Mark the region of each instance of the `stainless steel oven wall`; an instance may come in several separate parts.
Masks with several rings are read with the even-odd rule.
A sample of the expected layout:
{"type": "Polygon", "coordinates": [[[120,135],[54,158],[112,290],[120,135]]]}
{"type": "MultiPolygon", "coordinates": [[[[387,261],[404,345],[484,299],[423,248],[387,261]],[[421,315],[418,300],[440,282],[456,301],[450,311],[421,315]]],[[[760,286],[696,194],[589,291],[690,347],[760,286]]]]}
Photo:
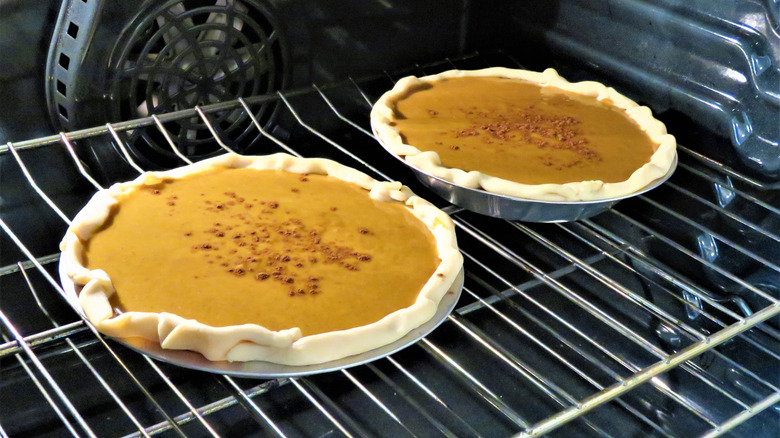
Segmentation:
{"type": "MultiPolygon", "coordinates": [[[[773,1],[730,0],[726,1],[636,0],[611,0],[600,2],[581,0],[547,1],[540,0],[518,1],[507,0],[472,15],[466,49],[496,47],[508,52],[530,69],[557,68],[570,80],[598,80],[610,84],[643,104],[650,106],[681,144],[750,174],[764,185],[771,199],[777,200],[780,179],[780,3],[773,1]]],[[[748,262],[727,248],[709,232],[694,232],[682,237],[696,243],[700,255],[717,267],[729,265],[752,283],[778,294],[780,281],[765,265],[748,262]]],[[[714,269],[696,267],[689,270],[683,260],[669,260],[670,265],[711,285],[719,299],[741,299],[739,291],[729,290],[714,269]]],[[[737,213],[749,207],[732,196],[730,179],[725,178],[720,185],[699,189],[716,191],[719,205],[728,211],[737,213]]],[[[743,233],[742,238],[755,245],[768,260],[780,259],[780,249],[743,233]]],[[[752,220],[764,229],[778,229],[780,225],[775,215],[757,211],[752,220]]],[[[711,223],[710,212],[700,211],[695,216],[698,223],[711,223]]],[[[659,218],[659,226],[677,235],[675,226],[659,218]]],[[[727,234],[734,233],[733,229],[717,223],[715,231],[727,234]]],[[[751,303],[745,301],[745,312],[750,313],[751,303]]]]}
{"type": "Polygon", "coordinates": [[[756,175],[772,182],[780,178],[780,31],[780,3],[772,0],[755,1],[751,0],[611,0],[601,1],[577,0],[502,0],[481,8],[473,16],[467,46],[479,48],[499,47],[513,54],[529,68],[542,69],[552,65],[558,67],[572,80],[595,78],[606,82],[653,108],[684,144],[699,144],[708,155],[749,168],[756,175]]]}
{"type": "Polygon", "coordinates": [[[0,70],[0,101],[2,105],[0,112],[0,142],[5,143],[11,141],[42,136],[52,132],[48,120],[44,88],[44,73],[47,53],[53,27],[58,11],[59,2],[55,0],[30,2],[22,0],[0,1],[0,70]]]}
{"type": "MultiPolygon", "coordinates": [[[[59,8],[59,1],[34,1],[13,0],[0,2],[0,144],[52,134],[53,130],[49,121],[44,90],[46,58],[53,28],[59,8]]],[[[31,238],[31,245],[38,250],[52,249],[49,237],[62,232],[62,224],[52,217],[43,203],[36,201],[34,193],[22,182],[24,178],[12,157],[4,154],[0,158],[0,213],[2,217],[25,231],[26,236],[31,238]]],[[[42,151],[33,154],[35,163],[43,168],[58,169],[66,157],[56,152],[42,151]]],[[[3,265],[10,263],[22,256],[4,235],[0,240],[0,259],[3,265]]],[[[50,181],[42,180],[42,185],[63,197],[73,198],[71,194],[77,183],[62,186],[50,181]]]]}

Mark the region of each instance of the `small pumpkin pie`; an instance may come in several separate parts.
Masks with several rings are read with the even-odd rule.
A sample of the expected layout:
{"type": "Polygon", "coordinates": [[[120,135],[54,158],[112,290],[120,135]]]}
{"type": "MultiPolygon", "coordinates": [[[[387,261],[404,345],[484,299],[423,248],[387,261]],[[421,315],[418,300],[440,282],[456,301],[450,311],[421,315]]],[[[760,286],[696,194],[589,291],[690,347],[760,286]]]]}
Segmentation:
{"type": "Polygon", "coordinates": [[[453,223],[447,215],[397,182],[379,182],[358,171],[326,159],[303,159],[284,154],[249,156],[229,154],[165,172],[148,172],[129,183],[120,183],[97,193],[74,219],[61,244],[63,271],[80,289],[77,299],[87,318],[104,334],[121,338],[139,337],[159,342],[163,348],[198,351],[211,361],[265,361],[287,365],[309,365],[342,358],[392,343],[432,318],[462,267],[462,257],[457,248],[453,223]]]}
{"type": "Polygon", "coordinates": [[[457,185],[520,198],[545,201],[586,201],[614,198],[629,195],[668,173],[676,155],[676,140],[666,132],[665,125],[654,118],[649,108],[637,104],[614,90],[596,82],[569,83],[550,68],[541,73],[505,68],[489,68],[475,71],[454,70],[431,76],[403,78],[376,102],[371,113],[371,124],[376,137],[389,151],[402,157],[412,166],[457,185]]]}

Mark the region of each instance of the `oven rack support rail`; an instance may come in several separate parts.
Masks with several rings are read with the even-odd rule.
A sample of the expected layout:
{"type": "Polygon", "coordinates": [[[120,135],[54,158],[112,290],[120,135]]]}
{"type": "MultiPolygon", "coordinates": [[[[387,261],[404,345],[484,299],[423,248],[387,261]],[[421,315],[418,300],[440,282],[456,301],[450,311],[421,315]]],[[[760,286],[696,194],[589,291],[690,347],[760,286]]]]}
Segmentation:
{"type": "MultiPolygon", "coordinates": [[[[515,426],[519,436],[541,436],[575,420],[595,436],[617,436],[586,414],[613,401],[645,427],[664,437],[671,435],[662,425],[622,398],[645,383],[708,426],[703,436],[718,437],[780,402],[780,388],[716,349],[720,344],[736,338],[780,362],[780,357],[755,332],[771,337],[777,335],[760,323],[780,314],[780,301],[694,253],[680,244],[617,210],[605,213],[649,233],[683,255],[722,274],[763,301],[764,307],[748,316],[741,316],[712,298],[691,280],[663,270],[663,263],[595,220],[553,225],[555,231],[581,241],[598,251],[590,258],[577,257],[525,223],[506,223],[520,235],[566,261],[567,266],[547,272],[498,240],[455,205],[444,208],[452,215],[460,234],[472,238],[532,278],[520,285],[492,269],[476,255],[464,249],[467,262],[484,270],[507,289],[483,295],[467,284],[463,295],[471,297],[470,303],[457,308],[447,320],[468,341],[483,347],[485,354],[506,365],[526,384],[550,398],[561,409],[542,419],[529,419],[508,403],[485,381],[459,362],[446,347],[424,338],[417,346],[451,372],[476,398],[485,401],[515,426]],[[663,321],[691,341],[686,347],[670,354],[588,300],[560,279],[571,271],[579,271],[633,305],[637,313],[648,314],[663,321]],[[480,311],[508,324],[514,332],[559,361],[562,366],[591,385],[590,395],[577,397],[539,369],[535,369],[467,319],[469,314],[480,311]],[[690,306],[690,299],[677,296],[675,288],[706,304],[696,310],[722,328],[707,335],[594,267],[598,260],[608,260],[651,282],[650,275],[633,267],[639,265],[663,278],[662,289],[682,306],[690,306]],[[642,368],[598,340],[588,338],[581,326],[554,312],[526,290],[543,284],[628,342],[657,359],[642,368]],[[675,368],[738,406],[728,418],[715,418],[700,408],[699,403],[672,388],[659,377],[675,368]],[[708,351],[755,381],[764,391],[756,398],[748,399],[728,388],[691,360],[708,351]],[[602,359],[582,353],[582,359],[613,378],[608,386],[558,351],[549,338],[574,350],[580,341],[625,368],[619,374],[602,359]],[[498,305],[511,297],[521,297],[545,316],[544,320],[520,308],[522,314],[542,327],[549,337],[543,340],[514,319],[498,305]],[[567,335],[552,326],[547,319],[568,330],[567,335]]],[[[287,436],[277,418],[270,417],[257,400],[280,387],[291,386],[320,413],[325,420],[346,436],[361,436],[368,432],[309,377],[270,380],[247,386],[228,376],[217,376],[233,394],[198,407],[188,399],[158,363],[145,357],[147,366],[163,380],[185,409],[176,415],[168,413],[104,338],[86,320],[60,325],[50,317],[52,329],[24,336],[0,307],[0,325],[9,336],[0,346],[0,357],[15,357],[71,435],[97,436],[35,351],[44,346],[65,342],[64,349],[76,354],[108,395],[138,429],[130,436],[152,436],[169,430],[185,436],[184,425],[200,424],[200,433],[220,436],[208,420],[209,415],[237,404],[243,406],[252,418],[275,436],[287,436]],[[90,345],[100,345],[165,420],[153,425],[143,424],[82,351],[90,345]],[[90,340],[75,342],[76,336],[91,334],[90,340]]],[[[306,129],[332,149],[333,155],[358,163],[364,171],[383,179],[394,179],[302,120],[291,101],[296,96],[312,93],[318,95],[340,120],[358,133],[373,137],[361,124],[344,116],[328,98],[328,87],[313,85],[313,89],[242,99],[83,130],[1,146],[0,154],[11,153],[31,186],[64,222],[71,221],[39,187],[25,165],[23,150],[42,147],[65,147],[84,178],[98,189],[102,188],[81,164],[72,144],[76,140],[111,135],[130,165],[143,171],[132,159],[118,133],[144,127],[158,128],[183,162],[191,161],[179,152],[166,129],[164,123],[198,116],[208,127],[216,142],[227,152],[232,152],[209,120],[209,114],[241,107],[263,136],[288,153],[301,156],[295,149],[268,133],[254,119],[250,105],[276,100],[306,129]]],[[[29,259],[0,269],[0,275],[22,274],[43,315],[49,316],[29,278],[34,269],[64,298],[63,289],[44,267],[59,260],[57,254],[36,257],[2,219],[0,227],[29,259]]],[[[763,184],[689,149],[679,147],[687,159],[679,165],[700,178],[721,184],[723,174],[761,191],[763,184]]],[[[384,359],[427,396],[419,400],[399,390],[403,398],[445,436],[452,432],[431,413],[424,403],[442,403],[442,394],[437,394],[394,355],[384,359]]],[[[339,371],[373,405],[414,436],[379,394],[372,392],[353,370],[339,371]]],[[[731,187],[736,194],[777,215],[779,210],[745,191],[731,187]]],[[[372,104],[357,80],[346,83],[364,98],[366,114],[372,104]]],[[[777,242],[779,237],[741,217],[728,213],[777,242]]],[[[722,241],[752,258],[773,264],[723,237],[722,241]]],[[[682,214],[660,204],[652,206],[684,221],[691,222],[682,214]]],[[[670,182],[673,190],[697,203],[696,195],[670,182]]],[[[364,366],[382,379],[385,374],[372,363],[364,366]]],[[[444,408],[462,423],[467,423],[446,404],[444,408]]],[[[716,232],[696,223],[689,223],[717,236],[716,232]]],[[[645,195],[642,202],[655,203],[645,195]]],[[[0,436],[6,436],[1,423],[0,436]]]]}

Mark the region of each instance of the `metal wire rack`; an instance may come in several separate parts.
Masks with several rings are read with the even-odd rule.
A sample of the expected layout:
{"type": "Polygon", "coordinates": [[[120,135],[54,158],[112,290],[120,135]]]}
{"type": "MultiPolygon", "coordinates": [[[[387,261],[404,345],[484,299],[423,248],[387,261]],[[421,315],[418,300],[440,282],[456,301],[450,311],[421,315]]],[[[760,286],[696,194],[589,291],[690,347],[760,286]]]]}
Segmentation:
{"type": "MultiPolygon", "coordinates": [[[[263,433],[270,436],[543,436],[705,436],[736,435],[769,436],[778,430],[780,334],[767,320],[780,314],[779,297],[741,277],[735,263],[725,263],[700,251],[705,243],[733,254],[732,260],[761,264],[777,276],[780,266],[765,255],[780,244],[777,229],[765,228],[754,217],[780,218],[780,212],[762,183],[682,146],[678,173],[663,187],[588,220],[562,224],[524,224],[483,217],[444,203],[457,226],[467,274],[462,300],[441,327],[414,346],[374,363],[323,375],[260,381],[190,371],[159,363],[104,339],[90,324],[67,310],[55,273],[58,254],[35,255],[12,227],[0,219],[2,229],[27,259],[0,269],[1,299],[13,287],[20,299],[0,301],[0,421],[0,436],[210,436],[237,436],[263,433]],[[737,199],[747,206],[735,211],[725,200],[737,199]]],[[[142,172],[126,149],[121,133],[139,129],[158,129],[183,162],[189,162],[168,134],[165,123],[191,118],[202,119],[221,148],[232,151],[208,115],[242,108],[266,140],[262,151],[327,156],[358,168],[378,178],[400,179],[430,199],[397,162],[374,153],[373,136],[366,127],[371,101],[400,75],[390,75],[287,93],[253,97],[0,146],[0,154],[11,154],[30,186],[66,225],[71,219],[39,186],[24,160],[26,151],[39,148],[65,148],[79,174],[97,190],[102,187],[80,161],[74,144],[85,139],[106,138],[118,147],[130,167],[142,172]],[[250,107],[274,100],[302,131],[303,147],[283,141],[262,128],[250,107]],[[336,120],[336,129],[317,129],[323,118],[336,120]],[[312,121],[301,114],[313,104],[319,117],[312,121]]],[[[412,73],[432,73],[466,63],[489,63],[480,56],[463,61],[448,61],[412,69],[412,73]]]]}

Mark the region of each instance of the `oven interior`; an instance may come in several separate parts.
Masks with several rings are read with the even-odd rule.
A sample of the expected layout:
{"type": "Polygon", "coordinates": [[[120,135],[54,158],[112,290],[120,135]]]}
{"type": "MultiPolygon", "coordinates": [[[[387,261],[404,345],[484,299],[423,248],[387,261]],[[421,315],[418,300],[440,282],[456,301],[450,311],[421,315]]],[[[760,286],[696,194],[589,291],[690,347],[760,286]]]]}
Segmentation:
{"type": "Polygon", "coordinates": [[[776,436],[780,426],[780,198],[777,191],[780,162],[780,6],[774,1],[493,1],[369,1],[322,2],[240,0],[143,2],[63,1],[0,4],[0,31],[10,39],[1,46],[0,185],[0,436],[532,436],[776,436]],[[70,220],[97,188],[134,177],[141,171],[174,167],[228,150],[252,155],[279,152],[334,159],[379,179],[399,180],[452,215],[465,261],[465,286],[455,310],[433,333],[408,348],[368,364],[323,374],[266,380],[233,377],[186,369],[155,361],[97,334],[65,301],[58,279],[58,243],[70,220]],[[536,69],[555,67],[569,80],[601,80],[652,109],[678,139],[679,166],[671,180],[653,191],[621,202],[607,212],[578,222],[542,224],[505,221],[468,212],[437,197],[376,143],[367,122],[371,104],[400,77],[494,66],[536,69]]]}

